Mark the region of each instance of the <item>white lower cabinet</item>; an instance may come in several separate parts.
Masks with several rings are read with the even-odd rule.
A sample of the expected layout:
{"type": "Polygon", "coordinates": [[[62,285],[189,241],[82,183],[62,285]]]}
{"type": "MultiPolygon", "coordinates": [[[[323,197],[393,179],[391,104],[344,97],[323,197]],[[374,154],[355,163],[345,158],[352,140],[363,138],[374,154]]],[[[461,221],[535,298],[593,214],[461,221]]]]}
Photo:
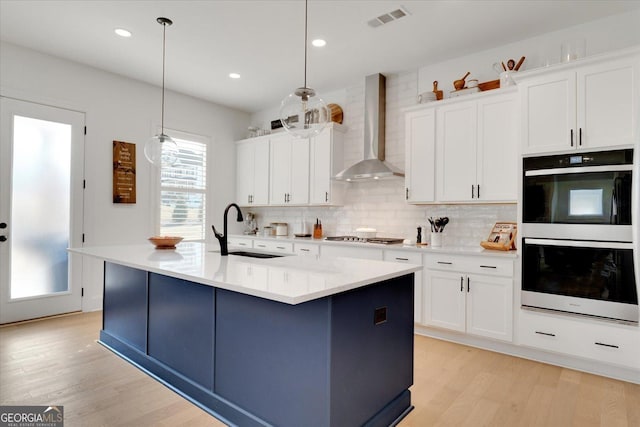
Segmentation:
{"type": "Polygon", "coordinates": [[[513,336],[513,261],[509,259],[426,254],[425,257],[423,305],[423,324],[510,342],[513,336]]]}
{"type": "Polygon", "coordinates": [[[267,251],[272,252],[279,252],[289,254],[293,254],[293,243],[289,242],[283,242],[275,239],[269,240],[264,240],[256,240],[252,243],[254,244],[253,248],[255,249],[267,251]]]}
{"type": "MultiPolygon", "coordinates": [[[[418,253],[411,253],[406,251],[388,250],[384,250],[384,261],[406,263],[418,265],[422,265],[422,255],[418,253]]],[[[415,272],[414,285],[414,322],[421,323],[422,319],[422,306],[423,282],[423,275],[422,271],[415,272]]]]}
{"type": "Polygon", "coordinates": [[[320,254],[320,245],[311,243],[302,243],[294,242],[294,252],[298,255],[312,255],[316,256],[320,254]]]}
{"type": "Polygon", "coordinates": [[[601,322],[589,319],[580,319],[548,313],[537,312],[521,309],[519,319],[519,344],[558,353],[590,359],[605,363],[624,366],[640,370],[640,330],[635,326],[601,322]]]}
{"type": "Polygon", "coordinates": [[[243,237],[230,236],[227,240],[228,248],[238,248],[249,249],[253,248],[253,243],[254,239],[250,237],[245,238],[243,237]]]}
{"type": "Polygon", "coordinates": [[[336,245],[323,245],[322,250],[322,256],[345,257],[349,257],[362,259],[383,260],[383,250],[375,248],[366,248],[355,246],[346,246],[349,244],[344,244],[340,246],[336,245]]]}

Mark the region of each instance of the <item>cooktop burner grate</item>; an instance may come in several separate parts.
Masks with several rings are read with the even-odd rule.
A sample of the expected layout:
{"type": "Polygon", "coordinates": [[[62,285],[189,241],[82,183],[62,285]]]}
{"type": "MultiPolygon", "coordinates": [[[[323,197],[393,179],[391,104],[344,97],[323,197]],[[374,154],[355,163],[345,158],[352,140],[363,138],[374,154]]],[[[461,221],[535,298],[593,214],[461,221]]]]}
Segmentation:
{"type": "Polygon", "coordinates": [[[366,243],[389,244],[395,244],[402,243],[404,239],[400,238],[377,237],[373,238],[362,238],[354,236],[330,236],[325,238],[325,240],[330,241],[334,241],[357,242],[366,243]]]}

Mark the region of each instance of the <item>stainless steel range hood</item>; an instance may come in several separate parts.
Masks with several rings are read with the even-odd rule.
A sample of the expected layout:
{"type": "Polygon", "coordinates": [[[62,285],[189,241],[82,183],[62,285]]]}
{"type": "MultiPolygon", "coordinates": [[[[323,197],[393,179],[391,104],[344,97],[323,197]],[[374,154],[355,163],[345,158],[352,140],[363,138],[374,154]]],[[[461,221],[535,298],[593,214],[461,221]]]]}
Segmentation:
{"type": "Polygon", "coordinates": [[[333,179],[343,181],[372,180],[396,177],[404,177],[404,173],[383,162],[385,158],[385,113],[386,91],[386,78],[380,74],[375,74],[366,77],[365,84],[364,138],[364,159],[337,174],[333,179]]]}

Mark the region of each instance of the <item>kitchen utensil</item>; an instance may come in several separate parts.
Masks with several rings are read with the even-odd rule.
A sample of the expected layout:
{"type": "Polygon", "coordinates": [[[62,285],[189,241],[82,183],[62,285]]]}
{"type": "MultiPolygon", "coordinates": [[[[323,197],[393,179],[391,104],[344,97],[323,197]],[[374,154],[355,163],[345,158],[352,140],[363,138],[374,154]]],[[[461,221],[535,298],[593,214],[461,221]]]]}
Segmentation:
{"type": "Polygon", "coordinates": [[[503,71],[507,71],[507,67],[505,65],[503,61],[501,63],[503,71]]]}
{"type": "Polygon", "coordinates": [[[471,79],[467,81],[467,88],[476,88],[478,85],[478,80],[476,79],[471,79]]]}
{"type": "Polygon", "coordinates": [[[515,62],[513,59],[509,59],[507,63],[507,67],[509,70],[513,70],[515,66],[516,63],[515,62]]]}
{"type": "Polygon", "coordinates": [[[171,236],[154,236],[147,239],[156,246],[156,249],[175,249],[177,244],[183,240],[183,237],[171,236]]]}
{"type": "Polygon", "coordinates": [[[522,56],[516,65],[514,69],[516,71],[518,71],[522,65],[525,59],[525,56],[522,56]]]}
{"type": "Polygon", "coordinates": [[[432,218],[429,218],[428,220],[431,226],[431,232],[435,232],[435,226],[432,218]]]}
{"type": "Polygon", "coordinates": [[[470,72],[467,72],[461,79],[457,80],[456,79],[453,83],[454,88],[457,90],[463,89],[465,86],[465,80],[470,74],[470,72]]]}
{"type": "Polygon", "coordinates": [[[313,234],[313,238],[316,239],[321,239],[322,237],[322,225],[319,219],[317,217],[316,222],[316,224],[314,224],[313,234]]]}
{"type": "Polygon", "coordinates": [[[436,95],[436,99],[438,100],[442,100],[443,98],[443,92],[442,90],[438,90],[438,81],[434,81],[433,84],[433,91],[436,95]]]}
{"type": "Polygon", "coordinates": [[[442,245],[442,233],[438,232],[433,232],[430,237],[431,239],[431,246],[434,247],[441,247],[442,245]]]}
{"type": "Polygon", "coordinates": [[[499,88],[500,86],[500,79],[495,79],[497,80],[493,80],[481,83],[478,84],[478,88],[482,91],[485,91],[499,88]]]}
{"type": "Polygon", "coordinates": [[[343,111],[342,109],[339,105],[331,103],[333,104],[328,104],[327,107],[330,111],[330,118],[332,122],[335,122],[341,124],[343,123],[343,111]]]}
{"type": "Polygon", "coordinates": [[[500,87],[506,87],[514,85],[515,83],[511,77],[512,71],[504,71],[504,72],[500,74],[500,87]]]}

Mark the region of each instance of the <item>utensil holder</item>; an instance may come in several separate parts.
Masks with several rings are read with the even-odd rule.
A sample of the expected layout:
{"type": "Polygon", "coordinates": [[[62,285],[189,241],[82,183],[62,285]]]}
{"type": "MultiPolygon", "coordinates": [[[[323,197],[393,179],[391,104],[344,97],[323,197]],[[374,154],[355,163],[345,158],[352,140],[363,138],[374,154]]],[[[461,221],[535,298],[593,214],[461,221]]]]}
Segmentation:
{"type": "Polygon", "coordinates": [[[441,247],[442,245],[442,233],[435,232],[431,232],[430,238],[431,246],[434,247],[441,247]]]}

